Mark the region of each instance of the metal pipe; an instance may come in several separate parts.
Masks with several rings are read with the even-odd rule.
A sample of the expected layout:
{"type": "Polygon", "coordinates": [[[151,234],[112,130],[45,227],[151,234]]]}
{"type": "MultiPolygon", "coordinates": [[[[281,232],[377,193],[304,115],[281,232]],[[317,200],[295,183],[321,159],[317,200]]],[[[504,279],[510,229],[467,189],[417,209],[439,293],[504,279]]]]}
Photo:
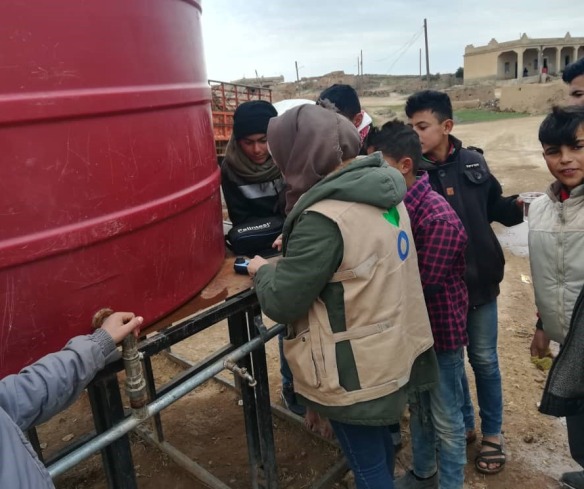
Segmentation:
{"type": "Polygon", "coordinates": [[[247,369],[244,367],[238,367],[236,363],[232,359],[228,359],[224,360],[224,367],[234,373],[247,382],[249,386],[253,388],[257,385],[257,381],[255,379],[252,375],[248,373],[247,369]]]}
{"type": "Polygon", "coordinates": [[[138,350],[136,337],[131,333],[123,340],[122,349],[122,354],[126,375],[125,385],[130,404],[135,416],[141,419],[146,419],[147,414],[146,410],[146,406],[148,402],[148,395],[146,383],[142,369],[141,359],[142,355],[138,350]]]}
{"type": "MultiPolygon", "coordinates": [[[[152,402],[145,407],[146,416],[143,420],[133,416],[127,418],[115,426],[97,436],[85,445],[48,467],[49,473],[53,479],[62,474],[93,454],[104,448],[136,427],[147,419],[175,402],[206,381],[225,369],[224,361],[228,360],[237,361],[244,357],[264,343],[262,337],[258,336],[233,351],[225,360],[220,359],[186,381],[152,402]]],[[[279,323],[268,330],[264,336],[266,341],[274,337],[285,329],[285,325],[279,323]]]]}

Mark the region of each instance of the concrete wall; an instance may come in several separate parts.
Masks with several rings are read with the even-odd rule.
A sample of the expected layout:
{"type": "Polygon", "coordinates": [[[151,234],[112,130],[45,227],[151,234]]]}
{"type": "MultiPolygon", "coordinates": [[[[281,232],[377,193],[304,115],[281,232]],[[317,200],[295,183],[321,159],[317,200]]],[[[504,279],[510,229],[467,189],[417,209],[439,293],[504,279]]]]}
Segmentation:
{"type": "Polygon", "coordinates": [[[515,66],[518,61],[518,55],[514,52],[504,52],[499,55],[498,60],[498,64],[497,79],[511,79],[516,78],[515,66]]]}
{"type": "Polygon", "coordinates": [[[504,80],[499,80],[496,85],[500,87],[507,86],[515,85],[530,84],[535,84],[540,83],[541,77],[538,73],[538,75],[531,76],[514,79],[504,80]]]}
{"type": "Polygon", "coordinates": [[[539,67],[537,66],[538,54],[537,49],[529,49],[524,52],[523,57],[523,66],[528,69],[528,76],[532,76],[539,75],[539,67]]]}
{"type": "MultiPolygon", "coordinates": [[[[557,52],[555,48],[544,48],[542,58],[547,60],[548,74],[555,74],[559,72],[557,65],[557,52]]],[[[542,59],[542,68],[544,63],[542,59]]]]}
{"type": "Polygon", "coordinates": [[[458,86],[445,90],[454,104],[456,102],[474,101],[478,100],[484,102],[495,99],[495,93],[494,86],[458,86]]]}
{"type": "Polygon", "coordinates": [[[504,111],[526,112],[532,114],[538,114],[547,113],[550,109],[552,105],[564,102],[567,92],[566,86],[560,81],[551,83],[542,84],[511,86],[505,86],[501,88],[501,94],[499,104],[499,108],[504,111]]]}
{"type": "Polygon", "coordinates": [[[462,109],[476,109],[481,107],[481,102],[478,98],[474,100],[454,101],[452,103],[453,111],[459,110],[462,109]]]}
{"type": "Polygon", "coordinates": [[[464,80],[465,84],[468,82],[491,79],[496,79],[497,75],[497,64],[498,52],[488,52],[488,53],[472,55],[465,55],[464,60],[464,80]]]}

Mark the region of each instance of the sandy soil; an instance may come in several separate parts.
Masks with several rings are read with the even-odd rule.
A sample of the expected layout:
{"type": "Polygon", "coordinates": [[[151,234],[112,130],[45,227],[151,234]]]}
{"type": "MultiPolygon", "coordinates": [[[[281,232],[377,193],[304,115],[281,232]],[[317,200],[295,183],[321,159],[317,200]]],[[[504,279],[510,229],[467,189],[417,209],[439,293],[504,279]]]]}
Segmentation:
{"type": "MultiPolygon", "coordinates": [[[[558,488],[557,479],[563,470],[578,469],[569,456],[563,421],[539,415],[537,408],[546,376],[530,363],[528,350],[535,319],[535,312],[528,260],[526,256],[526,224],[508,230],[496,225],[496,230],[506,247],[507,267],[499,302],[499,344],[504,393],[504,427],[508,461],[504,472],[493,476],[484,476],[475,471],[472,463],[479,446],[469,446],[466,487],[474,489],[558,488]]],[[[163,418],[166,434],[169,440],[233,488],[249,488],[249,483],[242,416],[236,392],[212,382],[185,397],[164,413],[163,418]]],[[[536,132],[542,117],[529,118],[460,126],[453,132],[467,144],[482,147],[492,170],[504,187],[504,193],[509,194],[531,190],[543,190],[550,179],[542,158],[536,132]]],[[[300,425],[275,418],[274,422],[280,480],[282,488],[304,488],[323,474],[340,456],[335,448],[305,432],[300,425]]],[[[195,481],[159,451],[133,436],[133,452],[140,488],[197,488],[205,486],[195,481]]],[[[76,437],[89,430],[91,425],[87,401],[84,396],[77,404],[41,427],[39,434],[48,454],[64,444],[63,438],[76,437]]],[[[57,480],[58,489],[86,488],[93,489],[106,487],[99,457],[95,456],[57,480]]],[[[204,333],[177,346],[176,351],[195,362],[226,342],[226,325],[220,323],[204,333]]],[[[277,343],[273,340],[267,347],[272,400],[278,402],[279,384],[277,343]]],[[[158,381],[162,383],[179,372],[180,368],[163,358],[156,358],[155,365],[158,381]]],[[[407,432],[404,427],[405,447],[399,457],[398,471],[403,471],[410,458],[407,432]]],[[[351,487],[349,478],[336,484],[337,488],[351,487]]],[[[388,105],[400,102],[392,99],[388,105]]]]}

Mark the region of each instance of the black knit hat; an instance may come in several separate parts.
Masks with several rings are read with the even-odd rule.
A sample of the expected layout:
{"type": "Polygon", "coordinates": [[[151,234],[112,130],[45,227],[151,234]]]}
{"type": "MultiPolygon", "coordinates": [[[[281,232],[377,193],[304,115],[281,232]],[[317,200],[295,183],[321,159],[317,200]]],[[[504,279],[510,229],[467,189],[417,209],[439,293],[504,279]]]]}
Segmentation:
{"type": "Polygon", "coordinates": [[[271,103],[263,100],[256,100],[243,103],[236,108],[233,118],[233,133],[236,141],[250,135],[257,134],[266,134],[269,120],[278,115],[276,110],[271,103]]]}

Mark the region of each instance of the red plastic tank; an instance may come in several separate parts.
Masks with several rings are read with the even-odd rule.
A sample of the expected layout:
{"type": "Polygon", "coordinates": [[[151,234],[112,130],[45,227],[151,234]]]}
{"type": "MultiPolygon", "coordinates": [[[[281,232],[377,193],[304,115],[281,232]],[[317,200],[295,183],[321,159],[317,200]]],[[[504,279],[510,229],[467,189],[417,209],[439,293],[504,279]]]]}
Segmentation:
{"type": "Polygon", "coordinates": [[[45,354],[60,349],[71,336],[88,332],[93,313],[103,306],[140,313],[149,324],[173,310],[201,290],[220,268],[224,255],[220,193],[210,109],[210,98],[202,47],[199,3],[192,0],[121,0],[34,2],[23,0],[1,0],[0,5],[0,376],[14,372],[45,354]]]}

